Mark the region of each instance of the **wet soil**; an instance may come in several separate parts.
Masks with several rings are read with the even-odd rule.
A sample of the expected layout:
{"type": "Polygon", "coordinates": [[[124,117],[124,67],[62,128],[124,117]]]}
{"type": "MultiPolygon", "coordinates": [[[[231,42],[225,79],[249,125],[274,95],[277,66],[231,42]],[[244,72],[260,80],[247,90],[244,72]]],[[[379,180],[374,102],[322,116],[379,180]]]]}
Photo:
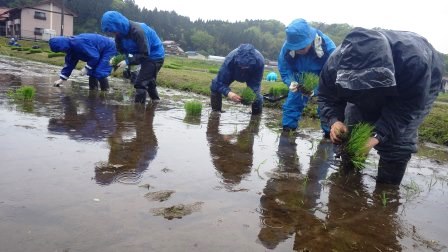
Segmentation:
{"type": "Polygon", "coordinates": [[[418,154],[412,157],[401,186],[397,189],[375,185],[377,154],[371,151],[366,168],[359,173],[343,173],[339,171],[339,160],[334,158],[332,144],[323,139],[315,121],[303,121],[298,136],[281,136],[279,127],[280,113],[266,108],[261,116],[251,116],[249,106],[224,103],[225,114],[210,113],[209,98],[160,88],[161,102],[136,107],[132,102],[132,86],[121,79],[110,79],[112,90],[106,93],[88,91],[87,77],[77,77],[75,70],[70,81],[60,88],[53,87],[52,82],[57,79],[59,68],[52,66],[0,56],[0,234],[1,251],[229,251],[448,251],[448,196],[448,151],[440,146],[422,145],[418,154]],[[31,84],[38,90],[34,102],[11,101],[6,91],[31,84]],[[204,104],[201,116],[194,119],[186,118],[183,103],[191,99],[198,99],[204,104]]]}

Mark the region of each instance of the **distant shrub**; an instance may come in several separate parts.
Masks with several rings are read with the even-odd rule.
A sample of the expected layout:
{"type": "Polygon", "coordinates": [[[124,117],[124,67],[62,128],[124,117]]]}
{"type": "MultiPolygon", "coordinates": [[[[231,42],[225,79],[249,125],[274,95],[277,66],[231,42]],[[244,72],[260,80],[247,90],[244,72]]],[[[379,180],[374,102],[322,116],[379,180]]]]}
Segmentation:
{"type": "Polygon", "coordinates": [[[220,71],[219,70],[218,68],[210,68],[208,71],[209,73],[216,74],[220,71]]]}
{"type": "Polygon", "coordinates": [[[165,65],[164,63],[163,67],[165,68],[174,69],[181,69],[181,66],[172,64],[167,64],[165,65]]]}
{"type": "Polygon", "coordinates": [[[48,58],[59,57],[65,57],[66,54],[62,52],[50,52],[52,53],[48,53],[48,58]]]}
{"type": "Polygon", "coordinates": [[[41,53],[42,53],[42,49],[30,49],[28,52],[28,54],[41,53]]]}

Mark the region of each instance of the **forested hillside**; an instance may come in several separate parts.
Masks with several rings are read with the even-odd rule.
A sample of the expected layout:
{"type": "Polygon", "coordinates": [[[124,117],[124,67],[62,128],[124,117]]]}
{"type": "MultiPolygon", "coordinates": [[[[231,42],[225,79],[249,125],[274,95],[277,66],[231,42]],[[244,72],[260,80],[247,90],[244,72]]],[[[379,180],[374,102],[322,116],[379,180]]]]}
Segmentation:
{"type": "MultiPolygon", "coordinates": [[[[191,21],[189,17],[179,15],[175,12],[161,11],[157,9],[151,10],[140,8],[135,4],[134,0],[65,0],[66,6],[77,14],[74,30],[75,34],[85,32],[96,32],[100,33],[100,22],[102,14],[106,11],[111,10],[115,10],[119,11],[132,20],[145,23],[153,27],[163,40],[173,40],[179,43],[184,50],[191,50],[198,51],[206,55],[220,55],[224,56],[230,51],[242,43],[252,43],[267,59],[276,60],[281,47],[285,39],[284,24],[275,20],[248,20],[232,23],[218,20],[206,21],[203,20],[191,21]]],[[[340,44],[343,38],[353,27],[347,24],[326,24],[312,21],[312,25],[331,37],[336,44],[340,44]]],[[[17,7],[40,2],[42,0],[0,0],[0,6],[17,7]]],[[[446,63],[448,63],[448,55],[444,55],[446,63]]]]}

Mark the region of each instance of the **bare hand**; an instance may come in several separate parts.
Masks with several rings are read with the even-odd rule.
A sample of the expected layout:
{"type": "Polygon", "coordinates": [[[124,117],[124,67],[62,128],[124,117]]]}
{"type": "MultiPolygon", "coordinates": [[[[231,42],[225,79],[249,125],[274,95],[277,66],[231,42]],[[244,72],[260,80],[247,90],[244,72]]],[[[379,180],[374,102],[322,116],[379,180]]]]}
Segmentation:
{"type": "Polygon", "coordinates": [[[231,100],[235,102],[241,102],[241,97],[235,93],[230,91],[231,92],[229,92],[227,97],[231,100]]]}
{"type": "Polygon", "coordinates": [[[340,122],[341,121],[336,121],[331,127],[330,133],[330,137],[331,141],[335,144],[341,144],[343,139],[344,134],[348,132],[348,130],[344,123],[340,122]]]}
{"type": "Polygon", "coordinates": [[[376,146],[379,142],[379,140],[378,139],[374,137],[370,137],[365,147],[366,155],[369,153],[372,148],[376,146]]]}
{"type": "Polygon", "coordinates": [[[63,84],[65,80],[61,79],[60,79],[56,81],[55,80],[54,85],[56,87],[58,87],[63,84]]]}

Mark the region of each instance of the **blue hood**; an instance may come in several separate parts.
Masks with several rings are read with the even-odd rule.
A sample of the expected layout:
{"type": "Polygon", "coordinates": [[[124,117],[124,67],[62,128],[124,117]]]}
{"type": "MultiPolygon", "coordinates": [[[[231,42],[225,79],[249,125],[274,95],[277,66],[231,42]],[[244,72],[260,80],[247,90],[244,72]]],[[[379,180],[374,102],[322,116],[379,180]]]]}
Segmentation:
{"type": "Polygon", "coordinates": [[[316,36],[316,29],[308,25],[308,23],[303,19],[297,19],[287,26],[285,30],[286,34],[286,39],[285,48],[292,51],[299,50],[304,48],[311,44],[314,40],[316,36]]]}
{"type": "Polygon", "coordinates": [[[70,48],[70,40],[68,37],[58,36],[59,37],[54,37],[49,40],[49,44],[50,48],[53,52],[67,52],[70,48]]]}
{"type": "Polygon", "coordinates": [[[241,68],[247,68],[256,67],[257,65],[257,59],[256,50],[253,45],[249,44],[243,44],[241,45],[240,45],[235,56],[234,60],[235,64],[241,68]]]}
{"type": "Polygon", "coordinates": [[[111,32],[118,33],[123,36],[125,36],[129,33],[130,25],[129,20],[124,16],[120,13],[116,11],[108,11],[103,14],[101,22],[101,28],[103,32],[111,32]]]}

